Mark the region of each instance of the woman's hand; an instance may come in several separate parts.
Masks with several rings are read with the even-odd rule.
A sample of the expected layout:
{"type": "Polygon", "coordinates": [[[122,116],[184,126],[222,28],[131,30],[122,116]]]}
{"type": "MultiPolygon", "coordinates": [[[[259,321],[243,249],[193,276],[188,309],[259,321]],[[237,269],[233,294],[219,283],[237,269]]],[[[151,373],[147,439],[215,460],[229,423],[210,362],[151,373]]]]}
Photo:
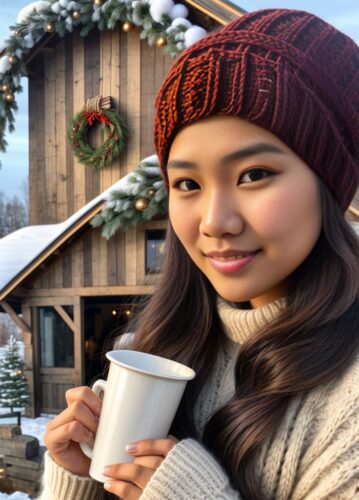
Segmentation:
{"type": "Polygon", "coordinates": [[[60,465],[75,475],[89,476],[90,459],[84,455],[78,443],[91,440],[91,433],[95,434],[97,429],[102,402],[94,392],[88,387],[83,386],[70,389],[66,393],[66,400],[69,407],[48,423],[44,437],[45,443],[53,459],[60,465]]]}
{"type": "Polygon", "coordinates": [[[137,457],[132,463],[123,463],[109,466],[105,468],[103,472],[109,479],[104,486],[106,490],[116,495],[125,500],[138,500],[150,479],[157,469],[161,464],[169,452],[178,441],[174,436],[169,435],[166,439],[146,440],[142,440],[131,444],[138,446],[132,452],[128,445],[125,450],[130,454],[137,457]]]}

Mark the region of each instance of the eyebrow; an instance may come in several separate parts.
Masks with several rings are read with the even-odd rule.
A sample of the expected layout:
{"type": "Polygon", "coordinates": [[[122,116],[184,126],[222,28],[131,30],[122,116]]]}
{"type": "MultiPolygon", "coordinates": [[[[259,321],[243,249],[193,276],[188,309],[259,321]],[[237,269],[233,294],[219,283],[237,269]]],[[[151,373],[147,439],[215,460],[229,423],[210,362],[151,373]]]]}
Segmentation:
{"type": "MultiPolygon", "coordinates": [[[[255,155],[263,153],[285,154],[285,152],[276,146],[269,143],[261,142],[249,146],[243,149],[238,150],[231,153],[221,158],[220,163],[224,165],[228,164],[234,161],[242,159],[255,155]]],[[[196,163],[188,161],[182,160],[177,160],[175,159],[168,162],[167,168],[188,168],[192,169],[196,168],[196,163]]]]}

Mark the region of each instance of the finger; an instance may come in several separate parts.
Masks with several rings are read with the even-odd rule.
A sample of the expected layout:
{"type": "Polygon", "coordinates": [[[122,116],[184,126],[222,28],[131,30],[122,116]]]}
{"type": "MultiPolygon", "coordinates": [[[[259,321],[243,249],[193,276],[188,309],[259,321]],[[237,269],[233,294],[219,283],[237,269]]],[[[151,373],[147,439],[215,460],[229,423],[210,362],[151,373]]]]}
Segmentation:
{"type": "Polygon", "coordinates": [[[138,456],[141,455],[157,455],[165,457],[177,442],[170,438],[164,438],[166,439],[146,440],[142,440],[131,444],[126,446],[126,452],[132,455],[138,456]]]}
{"type": "Polygon", "coordinates": [[[142,490],[135,485],[124,481],[109,481],[104,484],[104,488],[108,491],[116,495],[121,499],[128,500],[138,500],[142,494],[142,490]]]}
{"type": "Polygon", "coordinates": [[[158,456],[138,456],[140,457],[136,457],[133,463],[139,465],[146,467],[155,471],[161,464],[163,462],[163,458],[158,456]]]}
{"type": "Polygon", "coordinates": [[[102,403],[101,399],[87,386],[82,386],[78,387],[72,388],[66,391],[65,395],[67,403],[69,406],[75,401],[79,400],[84,402],[90,409],[95,415],[99,416],[101,411],[102,403]]]}
{"type": "Polygon", "coordinates": [[[55,429],[51,432],[45,436],[45,443],[49,450],[55,450],[63,449],[67,447],[70,441],[73,441],[78,443],[82,442],[87,441],[91,438],[91,434],[79,421],[73,421],[55,429]]]}
{"type": "Polygon", "coordinates": [[[105,467],[103,473],[107,476],[112,480],[129,481],[143,490],[154,473],[154,470],[132,463],[122,463],[105,467]]]}
{"type": "Polygon", "coordinates": [[[95,433],[97,429],[98,425],[98,419],[97,417],[84,402],[80,400],[76,400],[66,409],[60,414],[52,420],[47,424],[47,431],[50,432],[57,428],[69,423],[73,421],[78,421],[85,427],[93,433],[95,433]]]}

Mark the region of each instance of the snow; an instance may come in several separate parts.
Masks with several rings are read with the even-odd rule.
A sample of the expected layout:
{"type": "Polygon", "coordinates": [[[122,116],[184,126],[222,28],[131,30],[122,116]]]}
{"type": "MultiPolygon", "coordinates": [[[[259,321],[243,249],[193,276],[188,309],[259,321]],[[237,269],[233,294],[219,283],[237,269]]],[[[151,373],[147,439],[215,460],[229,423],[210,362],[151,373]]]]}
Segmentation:
{"type": "MultiPolygon", "coordinates": [[[[46,424],[55,416],[51,415],[43,415],[39,417],[34,419],[21,416],[21,424],[22,434],[26,435],[30,435],[36,437],[39,441],[40,445],[44,445],[43,437],[45,432],[46,424]]],[[[30,500],[30,497],[26,494],[22,492],[15,492],[11,494],[1,493],[0,491],[0,500],[30,500]]],[[[10,423],[11,424],[16,424],[17,422],[16,417],[8,418],[0,419],[0,424],[10,423]]],[[[7,413],[9,410],[5,408],[1,408],[0,413],[7,413]]]]}
{"type": "MultiPolygon", "coordinates": [[[[45,444],[43,438],[47,424],[55,416],[43,414],[40,417],[33,419],[27,417],[21,416],[21,424],[22,434],[36,437],[39,441],[40,446],[45,444]]],[[[8,494],[0,492],[0,500],[30,500],[30,497],[26,494],[22,492],[15,492],[11,494],[8,494]]],[[[17,424],[17,417],[7,417],[5,418],[0,418],[0,424],[17,424]]],[[[24,344],[20,341],[16,341],[19,348],[19,352],[23,358],[24,352],[24,344]]],[[[10,408],[0,408],[0,414],[8,413],[10,412],[10,408]]],[[[7,346],[2,346],[0,349],[0,358],[1,358],[7,346]]],[[[15,412],[21,409],[15,408],[15,412]]]]}
{"type": "MultiPolygon", "coordinates": [[[[44,445],[43,437],[47,423],[55,416],[53,415],[42,414],[40,417],[33,419],[27,417],[21,416],[21,424],[22,434],[30,435],[36,437],[39,441],[40,445],[44,445]]],[[[0,418],[0,424],[17,424],[17,417],[7,417],[5,418],[0,418]]],[[[22,341],[16,341],[19,348],[19,352],[22,357],[24,356],[24,345],[22,341]]],[[[10,412],[10,408],[3,407],[2,409],[0,406],[0,414],[8,413],[10,412]]],[[[0,349],[0,359],[1,359],[8,346],[2,346],[0,349]]],[[[16,408],[13,410],[17,411],[21,410],[20,408],[16,408]]]]}
{"type": "Polygon", "coordinates": [[[40,0],[39,1],[33,2],[22,8],[18,14],[16,22],[19,24],[26,22],[27,17],[32,13],[35,11],[39,13],[44,9],[48,7],[49,7],[49,1],[40,0]]]}
{"type": "MultiPolygon", "coordinates": [[[[27,417],[21,416],[21,424],[22,434],[26,435],[30,435],[36,437],[39,441],[40,445],[44,445],[43,437],[45,432],[46,425],[55,415],[46,415],[44,414],[39,417],[32,419],[27,417]]],[[[4,418],[0,418],[0,424],[16,424],[17,422],[16,417],[8,417],[4,418]]],[[[0,408],[0,414],[7,413],[11,410],[6,408],[0,408]]]]}
{"type": "MultiPolygon", "coordinates": [[[[21,341],[17,341],[17,345],[19,349],[19,353],[22,358],[24,358],[24,343],[21,341]]],[[[4,354],[7,349],[7,347],[6,345],[0,347],[0,359],[2,358],[4,354]]]]}
{"type": "Polygon", "coordinates": [[[11,494],[1,493],[0,491],[0,500],[30,500],[30,498],[27,494],[20,492],[15,492],[11,494]]]}

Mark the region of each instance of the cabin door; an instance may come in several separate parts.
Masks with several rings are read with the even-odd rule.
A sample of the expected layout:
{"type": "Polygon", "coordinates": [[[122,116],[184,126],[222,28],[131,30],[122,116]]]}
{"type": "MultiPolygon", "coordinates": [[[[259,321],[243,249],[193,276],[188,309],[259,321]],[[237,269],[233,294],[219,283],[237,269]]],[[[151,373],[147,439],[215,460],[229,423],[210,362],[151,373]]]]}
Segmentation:
{"type": "Polygon", "coordinates": [[[37,380],[37,394],[39,399],[37,407],[41,413],[60,413],[66,406],[65,393],[70,388],[84,384],[83,363],[83,351],[82,302],[79,297],[61,298],[57,297],[52,299],[42,300],[36,300],[37,304],[33,309],[35,317],[36,330],[36,354],[34,374],[37,380]]]}

